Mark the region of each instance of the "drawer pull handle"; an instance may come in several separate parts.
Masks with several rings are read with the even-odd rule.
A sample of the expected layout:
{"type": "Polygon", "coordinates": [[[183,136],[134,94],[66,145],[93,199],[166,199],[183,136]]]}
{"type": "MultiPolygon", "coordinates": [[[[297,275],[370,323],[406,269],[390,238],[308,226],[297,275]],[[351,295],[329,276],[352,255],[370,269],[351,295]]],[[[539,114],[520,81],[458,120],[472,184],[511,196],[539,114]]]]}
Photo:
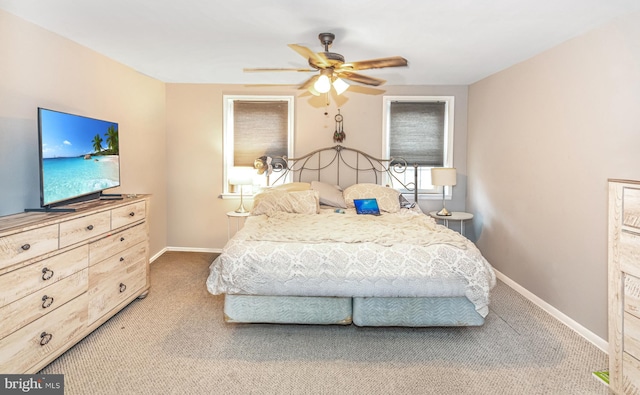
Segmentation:
{"type": "Polygon", "coordinates": [[[90,225],[85,228],[90,231],[94,229],[94,226],[92,225],[90,225]]]}
{"type": "Polygon", "coordinates": [[[29,245],[28,243],[23,245],[22,244],[21,249],[25,251],[29,250],[31,246],[30,247],[30,243],[29,245]]]}
{"type": "Polygon", "coordinates": [[[129,215],[131,217],[135,216],[135,212],[130,212],[129,215]]]}
{"type": "Polygon", "coordinates": [[[52,339],[53,335],[45,332],[42,332],[40,336],[41,340],[40,341],[40,345],[42,346],[44,346],[52,339]]]}
{"type": "Polygon", "coordinates": [[[46,295],[45,294],[42,298],[43,303],[42,304],[42,308],[46,308],[50,307],[53,303],[54,302],[54,298],[53,297],[49,297],[46,295]]]}
{"type": "Polygon", "coordinates": [[[125,291],[127,287],[126,286],[124,283],[120,283],[119,288],[120,293],[121,293],[125,291]]]}
{"type": "Polygon", "coordinates": [[[126,259],[124,257],[120,257],[119,261],[120,259],[120,262],[122,262],[126,259]]]}
{"type": "Polygon", "coordinates": [[[121,237],[120,240],[122,242],[126,239],[123,237],[121,237]]]}
{"type": "Polygon", "coordinates": [[[46,281],[47,280],[51,279],[54,273],[53,271],[45,267],[45,268],[42,269],[43,276],[42,274],[42,279],[46,281]]]}

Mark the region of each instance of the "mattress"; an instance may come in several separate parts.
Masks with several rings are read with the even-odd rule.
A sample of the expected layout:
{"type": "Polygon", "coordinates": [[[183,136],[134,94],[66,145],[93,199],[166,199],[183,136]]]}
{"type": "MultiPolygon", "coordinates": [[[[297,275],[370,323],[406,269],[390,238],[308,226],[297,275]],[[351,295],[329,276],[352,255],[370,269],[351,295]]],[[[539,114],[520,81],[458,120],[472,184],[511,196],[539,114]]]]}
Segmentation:
{"type": "Polygon", "coordinates": [[[346,209],[344,214],[326,210],[314,215],[279,213],[269,216],[261,215],[248,217],[245,225],[227,244],[218,258],[212,263],[207,281],[208,290],[213,294],[242,295],[379,298],[465,297],[474,306],[474,310],[483,318],[488,313],[489,291],[495,284],[495,275],[490,265],[471,242],[460,234],[438,224],[426,215],[408,210],[376,216],[357,216],[354,210],[346,209]]]}

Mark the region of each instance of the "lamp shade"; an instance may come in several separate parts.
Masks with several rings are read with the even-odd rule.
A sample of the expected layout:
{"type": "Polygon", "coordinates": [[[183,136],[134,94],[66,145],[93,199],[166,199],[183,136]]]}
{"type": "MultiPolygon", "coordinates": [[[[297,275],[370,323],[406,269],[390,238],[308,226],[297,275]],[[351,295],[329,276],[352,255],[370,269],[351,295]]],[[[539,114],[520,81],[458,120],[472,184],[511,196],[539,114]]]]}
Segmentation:
{"type": "Polygon", "coordinates": [[[451,186],[456,185],[457,179],[456,168],[431,168],[431,181],[432,185],[437,186],[451,186]]]}
{"type": "Polygon", "coordinates": [[[313,86],[316,91],[320,93],[328,93],[331,87],[331,81],[330,81],[328,76],[321,74],[313,86]]]}
{"type": "Polygon", "coordinates": [[[228,180],[229,184],[234,185],[253,185],[253,178],[255,174],[255,170],[251,167],[233,167],[230,172],[228,180]]]}
{"type": "Polygon", "coordinates": [[[339,78],[336,78],[333,82],[333,86],[337,94],[340,95],[346,91],[349,87],[349,84],[347,83],[343,80],[339,78]]]}

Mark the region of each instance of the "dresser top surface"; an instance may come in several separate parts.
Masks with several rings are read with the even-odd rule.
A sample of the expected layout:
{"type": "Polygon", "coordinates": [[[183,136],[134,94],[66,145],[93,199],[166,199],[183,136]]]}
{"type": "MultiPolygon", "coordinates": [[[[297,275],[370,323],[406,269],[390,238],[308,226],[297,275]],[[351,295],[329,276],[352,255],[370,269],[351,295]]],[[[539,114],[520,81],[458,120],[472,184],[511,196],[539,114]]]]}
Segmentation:
{"type": "Polygon", "coordinates": [[[628,184],[632,184],[640,186],[640,181],[636,180],[617,179],[613,179],[611,178],[607,180],[611,183],[628,184]]]}
{"type": "Polygon", "coordinates": [[[103,200],[97,199],[64,206],[62,208],[72,208],[76,211],[70,212],[58,212],[52,211],[36,212],[24,212],[0,217],[0,237],[5,235],[28,230],[32,228],[44,226],[80,217],[94,212],[112,209],[148,199],[151,195],[141,195],[131,196],[123,195],[122,200],[103,200]]]}

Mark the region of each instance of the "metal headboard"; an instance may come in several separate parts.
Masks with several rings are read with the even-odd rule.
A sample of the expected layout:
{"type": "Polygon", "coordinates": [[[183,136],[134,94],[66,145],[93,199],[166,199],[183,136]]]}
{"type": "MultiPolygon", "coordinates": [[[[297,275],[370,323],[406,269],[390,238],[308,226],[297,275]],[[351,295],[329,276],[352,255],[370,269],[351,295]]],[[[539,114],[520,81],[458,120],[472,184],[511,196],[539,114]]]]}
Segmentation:
{"type": "MultiPolygon", "coordinates": [[[[413,192],[415,202],[417,202],[418,189],[417,175],[418,177],[417,165],[414,165],[414,181],[404,182],[398,178],[397,174],[402,174],[407,170],[408,164],[403,158],[380,159],[359,150],[339,145],[335,145],[310,152],[298,158],[276,157],[271,158],[271,166],[270,185],[275,185],[286,182],[290,174],[292,181],[304,182],[314,180],[329,182],[342,186],[346,181],[349,185],[362,182],[370,182],[378,184],[382,181],[382,175],[386,173],[389,186],[398,189],[403,189],[409,192],[413,192]]],[[[258,159],[265,166],[266,156],[258,159]]]]}

